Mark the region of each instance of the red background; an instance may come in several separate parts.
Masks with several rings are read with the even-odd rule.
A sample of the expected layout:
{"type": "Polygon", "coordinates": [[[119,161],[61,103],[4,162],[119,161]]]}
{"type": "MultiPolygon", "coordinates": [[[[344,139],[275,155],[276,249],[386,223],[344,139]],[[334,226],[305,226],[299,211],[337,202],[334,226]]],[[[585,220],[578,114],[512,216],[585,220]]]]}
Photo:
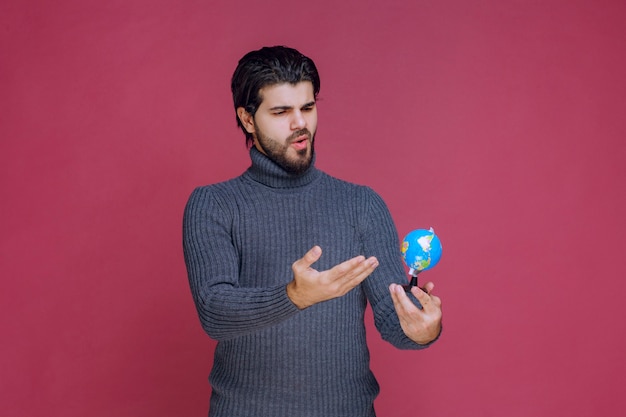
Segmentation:
{"type": "Polygon", "coordinates": [[[315,59],[323,78],[319,105],[318,166],[335,176],[374,187],[387,201],[402,236],[414,228],[435,227],[445,247],[441,264],[428,273],[444,303],[444,337],[427,352],[400,352],[380,340],[369,321],[372,363],[383,389],[376,405],[380,416],[619,416],[626,407],[625,323],[626,101],[626,4],[622,1],[501,1],[497,0],[260,2],[145,0],[47,0],[0,3],[0,165],[1,173],[0,410],[1,416],[206,416],[209,389],[207,379],[214,343],[202,333],[187,285],[181,247],[181,216],[187,198],[194,186],[229,179],[247,168],[248,156],[230,104],[229,80],[238,58],[251,49],[274,44],[292,45],[315,59]]]}

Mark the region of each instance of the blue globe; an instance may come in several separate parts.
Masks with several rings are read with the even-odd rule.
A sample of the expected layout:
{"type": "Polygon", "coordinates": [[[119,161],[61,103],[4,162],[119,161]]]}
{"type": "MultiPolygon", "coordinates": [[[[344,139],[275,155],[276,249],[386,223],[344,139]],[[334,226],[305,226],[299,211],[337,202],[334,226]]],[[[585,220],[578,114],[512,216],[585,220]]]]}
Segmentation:
{"type": "Polygon", "coordinates": [[[402,243],[401,250],[403,258],[407,266],[413,271],[420,272],[434,267],[440,260],[442,252],[442,247],[439,238],[431,227],[429,230],[419,229],[413,231],[406,235],[402,243]]]}

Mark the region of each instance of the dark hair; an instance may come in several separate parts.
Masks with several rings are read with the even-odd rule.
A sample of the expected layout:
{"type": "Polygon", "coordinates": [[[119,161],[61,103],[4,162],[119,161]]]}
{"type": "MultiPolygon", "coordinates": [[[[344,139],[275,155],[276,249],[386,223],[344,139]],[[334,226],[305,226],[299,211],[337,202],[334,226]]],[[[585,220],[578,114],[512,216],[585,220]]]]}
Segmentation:
{"type": "MultiPolygon", "coordinates": [[[[264,47],[258,50],[249,52],[241,58],[231,80],[231,88],[235,111],[241,106],[249,113],[254,116],[262,101],[259,93],[262,88],[273,85],[285,83],[296,84],[303,81],[309,81],[313,84],[314,98],[317,98],[320,88],[320,81],[316,66],[312,60],[294,49],[282,46],[275,46],[271,47],[264,47]]],[[[246,137],[246,145],[251,146],[253,142],[253,135],[247,132],[236,114],[238,126],[243,130],[246,137]]]]}

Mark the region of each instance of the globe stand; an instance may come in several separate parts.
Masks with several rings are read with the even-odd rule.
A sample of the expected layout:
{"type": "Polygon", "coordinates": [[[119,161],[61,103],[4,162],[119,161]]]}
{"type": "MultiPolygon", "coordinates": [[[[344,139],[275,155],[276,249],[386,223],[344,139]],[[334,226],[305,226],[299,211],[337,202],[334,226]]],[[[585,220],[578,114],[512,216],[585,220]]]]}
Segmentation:
{"type": "Polygon", "coordinates": [[[414,287],[418,286],[417,276],[421,271],[414,270],[412,267],[409,271],[409,274],[411,277],[410,283],[402,286],[404,288],[405,292],[410,292],[412,287],[414,287]]]}

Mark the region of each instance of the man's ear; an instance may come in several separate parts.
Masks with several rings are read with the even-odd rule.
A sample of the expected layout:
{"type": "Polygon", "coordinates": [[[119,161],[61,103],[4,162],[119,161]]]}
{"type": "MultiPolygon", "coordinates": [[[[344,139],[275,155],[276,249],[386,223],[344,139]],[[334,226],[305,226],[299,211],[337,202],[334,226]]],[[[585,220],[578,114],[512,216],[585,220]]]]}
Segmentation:
{"type": "Polygon", "coordinates": [[[250,113],[246,111],[244,107],[238,107],[237,109],[237,113],[238,117],[246,131],[251,134],[255,133],[254,120],[253,116],[250,113]]]}

